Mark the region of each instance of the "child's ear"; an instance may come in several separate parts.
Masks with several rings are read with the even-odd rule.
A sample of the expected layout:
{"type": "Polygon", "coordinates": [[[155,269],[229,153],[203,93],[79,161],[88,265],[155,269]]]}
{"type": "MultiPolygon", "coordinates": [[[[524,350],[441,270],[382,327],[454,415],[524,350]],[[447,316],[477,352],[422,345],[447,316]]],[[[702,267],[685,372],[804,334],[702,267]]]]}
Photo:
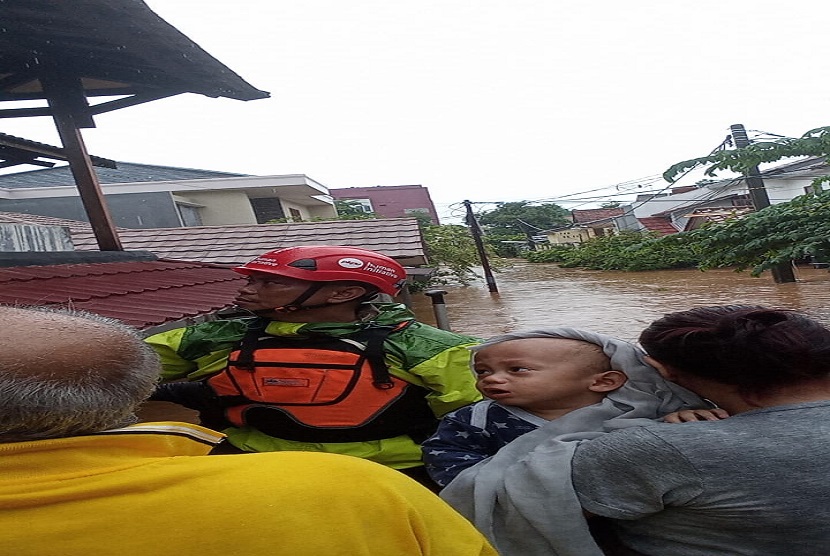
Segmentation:
{"type": "Polygon", "coordinates": [[[612,370],[613,371],[607,371],[594,375],[592,383],[589,387],[589,390],[595,392],[609,392],[617,389],[623,385],[627,380],[627,377],[624,372],[612,370]]]}

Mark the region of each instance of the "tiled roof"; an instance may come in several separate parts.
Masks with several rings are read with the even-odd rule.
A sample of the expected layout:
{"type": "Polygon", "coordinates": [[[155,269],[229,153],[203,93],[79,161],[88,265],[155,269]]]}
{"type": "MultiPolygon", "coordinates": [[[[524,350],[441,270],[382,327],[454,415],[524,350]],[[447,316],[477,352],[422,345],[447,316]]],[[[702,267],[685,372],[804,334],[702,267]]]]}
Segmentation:
{"type": "Polygon", "coordinates": [[[245,279],[231,270],[211,265],[178,261],[136,261],[90,264],[70,264],[0,268],[0,303],[15,305],[45,305],[68,306],[114,318],[140,328],[155,326],[168,322],[208,314],[227,306],[245,279]]]}
{"type": "MultiPolygon", "coordinates": [[[[162,258],[222,264],[240,264],[250,260],[266,251],[279,248],[306,245],[336,245],[360,247],[380,252],[397,260],[405,265],[427,264],[420,232],[416,219],[412,218],[357,220],[226,226],[211,226],[153,229],[121,229],[118,233],[125,250],[149,251],[162,258]]],[[[77,250],[97,250],[97,244],[92,232],[72,234],[73,242],[77,250]]]]}
{"type": "Polygon", "coordinates": [[[622,208],[600,208],[598,209],[578,209],[572,210],[573,219],[574,223],[590,223],[610,219],[615,217],[622,216],[624,212],[622,208]]]}
{"type": "Polygon", "coordinates": [[[655,231],[665,235],[677,233],[678,231],[666,218],[656,217],[645,217],[637,219],[648,231],[655,231]]]}
{"type": "MultiPolygon", "coordinates": [[[[117,168],[96,168],[95,172],[101,184],[151,182],[202,179],[211,179],[227,177],[244,177],[248,174],[241,174],[194,169],[121,162],[117,162],[117,168]]],[[[58,166],[53,168],[6,174],[0,175],[0,188],[22,188],[60,186],[72,186],[76,184],[69,166],[58,166]]]]}

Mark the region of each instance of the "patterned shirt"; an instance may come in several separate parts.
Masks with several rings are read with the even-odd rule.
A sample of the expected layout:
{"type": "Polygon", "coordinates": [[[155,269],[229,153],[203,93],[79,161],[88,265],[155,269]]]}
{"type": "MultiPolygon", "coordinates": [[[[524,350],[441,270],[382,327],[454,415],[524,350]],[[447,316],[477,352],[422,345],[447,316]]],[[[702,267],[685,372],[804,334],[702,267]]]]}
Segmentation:
{"type": "Polygon", "coordinates": [[[537,428],[548,421],[516,407],[503,406],[491,400],[486,400],[461,408],[445,416],[436,433],[422,444],[423,456],[427,471],[435,482],[444,487],[462,471],[495,454],[498,450],[517,438],[537,428]]]}

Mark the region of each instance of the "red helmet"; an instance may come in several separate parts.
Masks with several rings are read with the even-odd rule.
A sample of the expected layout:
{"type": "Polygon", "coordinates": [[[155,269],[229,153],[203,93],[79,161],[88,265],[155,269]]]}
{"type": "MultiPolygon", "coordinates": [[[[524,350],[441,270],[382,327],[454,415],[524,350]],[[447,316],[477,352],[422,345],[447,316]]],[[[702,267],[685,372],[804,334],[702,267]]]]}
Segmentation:
{"type": "Polygon", "coordinates": [[[374,285],[382,292],[393,296],[397,295],[406,279],[406,273],[403,267],[393,259],[375,252],[359,248],[335,246],[302,246],[275,250],[267,252],[239,267],[233,268],[236,272],[246,275],[256,272],[269,273],[312,282],[345,281],[355,281],[374,285]]]}

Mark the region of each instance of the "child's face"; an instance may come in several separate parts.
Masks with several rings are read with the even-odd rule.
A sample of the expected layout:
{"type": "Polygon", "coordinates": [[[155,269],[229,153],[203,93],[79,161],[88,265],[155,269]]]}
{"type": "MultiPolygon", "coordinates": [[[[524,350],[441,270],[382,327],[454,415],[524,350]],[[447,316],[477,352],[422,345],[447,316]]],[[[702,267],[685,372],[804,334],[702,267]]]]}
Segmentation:
{"type": "Polygon", "coordinates": [[[598,376],[611,372],[609,360],[596,345],[576,340],[549,338],[530,338],[501,342],[475,352],[473,368],[477,376],[477,387],[483,395],[504,405],[519,407],[532,412],[565,412],[599,402],[607,390],[598,391],[595,387],[598,376]]]}

